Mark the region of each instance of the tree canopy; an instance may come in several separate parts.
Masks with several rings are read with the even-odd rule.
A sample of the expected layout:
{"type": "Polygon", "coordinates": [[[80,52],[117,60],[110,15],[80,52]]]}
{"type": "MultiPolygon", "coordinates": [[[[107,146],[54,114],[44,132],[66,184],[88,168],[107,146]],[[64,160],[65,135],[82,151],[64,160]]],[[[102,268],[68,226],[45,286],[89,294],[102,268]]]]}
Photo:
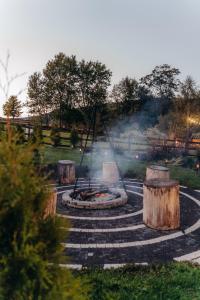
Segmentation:
{"type": "Polygon", "coordinates": [[[199,92],[192,79],[189,77],[183,82],[180,81],[178,76],[180,73],[179,69],[168,64],[158,65],[147,75],[138,80],[127,76],[114,85],[111,91],[108,90],[111,82],[111,72],[105,65],[98,61],[77,60],[76,55],[68,56],[63,53],[58,53],[54,58],[48,61],[42,72],[33,74],[29,79],[28,86],[28,101],[29,113],[39,115],[44,120],[44,115],[48,116],[47,120],[51,119],[53,124],[59,127],[65,126],[73,128],[81,124],[82,129],[89,122],[94,112],[94,107],[98,107],[97,120],[99,129],[104,121],[114,124],[121,118],[128,121],[133,120],[143,129],[157,125],[164,128],[169,127],[174,130],[180,128],[180,131],[187,132],[188,137],[196,129],[199,121],[198,115],[199,111],[199,92]],[[174,118],[179,118],[183,119],[176,126],[174,118]],[[166,125],[167,117],[171,121],[166,125]],[[178,126],[182,123],[182,127],[178,126]]]}
{"type": "Polygon", "coordinates": [[[162,64],[164,65],[156,66],[151,73],[142,78],[141,79],[141,84],[151,91],[152,95],[164,99],[169,99],[173,98],[173,97],[178,90],[178,89],[180,82],[177,78],[177,77],[180,73],[179,69],[172,67],[171,66],[167,64],[162,64]]]}
{"type": "Polygon", "coordinates": [[[139,97],[139,85],[137,81],[128,77],[123,78],[118,84],[115,84],[112,90],[110,97],[112,102],[116,103],[116,105],[118,108],[118,113],[126,116],[127,114],[129,115],[133,113],[136,109],[138,105],[139,97]]]}
{"type": "Polygon", "coordinates": [[[189,76],[185,80],[185,81],[180,84],[179,93],[176,98],[173,99],[172,106],[169,112],[163,116],[159,120],[159,126],[161,130],[168,132],[170,136],[174,138],[177,136],[182,137],[186,137],[187,139],[191,138],[192,133],[199,129],[200,125],[199,114],[200,116],[200,93],[194,80],[189,76]]]}
{"type": "Polygon", "coordinates": [[[3,106],[3,111],[5,116],[6,115],[8,117],[12,117],[14,119],[15,117],[19,117],[21,115],[22,111],[22,105],[20,101],[18,100],[17,96],[11,95],[13,96],[10,96],[3,106]]]}
{"type": "Polygon", "coordinates": [[[28,87],[28,106],[30,114],[38,114],[43,115],[49,112],[54,112],[55,118],[59,120],[59,126],[61,127],[66,115],[68,111],[77,108],[81,109],[90,106],[103,103],[106,101],[107,93],[107,89],[110,84],[111,72],[107,69],[105,65],[97,61],[96,62],[92,61],[87,62],[84,60],[78,62],[75,56],[67,56],[63,53],[58,53],[53,59],[48,61],[45,67],[42,71],[42,73],[35,73],[29,78],[28,87]]]}

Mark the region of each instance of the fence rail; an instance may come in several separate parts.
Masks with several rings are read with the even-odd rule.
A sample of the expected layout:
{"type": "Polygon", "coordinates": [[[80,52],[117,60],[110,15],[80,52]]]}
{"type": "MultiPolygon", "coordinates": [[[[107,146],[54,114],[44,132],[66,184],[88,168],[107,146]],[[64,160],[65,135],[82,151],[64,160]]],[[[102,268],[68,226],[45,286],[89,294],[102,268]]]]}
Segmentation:
{"type": "MultiPolygon", "coordinates": [[[[152,137],[145,137],[146,142],[141,141],[137,141],[137,137],[130,135],[130,137],[120,138],[112,137],[113,146],[119,149],[125,150],[136,151],[147,151],[150,149],[155,149],[172,150],[170,149],[178,150],[182,150],[186,149],[190,151],[200,150],[200,140],[192,141],[193,140],[188,141],[181,139],[164,139],[152,137]]],[[[25,120],[16,119],[10,123],[16,125],[21,125],[25,130],[25,136],[29,137],[34,126],[30,122],[25,120]]],[[[78,135],[79,133],[80,141],[79,146],[81,147],[85,144],[86,136],[88,131],[83,129],[77,129],[78,135]]],[[[41,143],[48,145],[52,145],[50,135],[42,134],[43,142],[41,143]],[[49,142],[45,141],[43,141],[48,139],[49,139],[49,142]]],[[[61,140],[60,146],[69,148],[70,144],[66,145],[61,142],[70,142],[70,137],[66,137],[60,136],[60,142],[61,140]]],[[[103,144],[107,142],[105,135],[98,138],[102,143],[102,148],[107,148],[103,144]]],[[[70,133],[70,129],[62,128],[58,128],[60,133],[70,133]]],[[[40,128],[44,131],[53,129],[48,126],[43,126],[40,128]]],[[[5,125],[6,120],[0,118],[0,123],[5,125]]],[[[93,138],[89,137],[88,141],[91,142],[93,138]]],[[[92,137],[92,131],[91,134],[92,137]]]]}

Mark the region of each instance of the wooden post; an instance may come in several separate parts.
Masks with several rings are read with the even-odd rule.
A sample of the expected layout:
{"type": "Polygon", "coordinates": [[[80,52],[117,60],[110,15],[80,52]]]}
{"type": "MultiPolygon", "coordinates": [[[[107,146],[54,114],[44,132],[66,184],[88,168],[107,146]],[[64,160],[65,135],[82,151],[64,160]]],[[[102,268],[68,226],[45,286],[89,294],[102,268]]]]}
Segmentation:
{"type": "Polygon", "coordinates": [[[143,220],[146,225],[150,227],[155,229],[166,230],[175,229],[179,228],[180,224],[180,214],[179,191],[179,185],[177,181],[164,179],[161,180],[157,179],[153,179],[144,182],[143,193],[143,220]]]}
{"type": "Polygon", "coordinates": [[[66,160],[61,160],[59,161],[58,162],[58,174],[59,184],[70,184],[75,182],[75,163],[74,161],[66,160]]]}
{"type": "Polygon", "coordinates": [[[131,135],[129,133],[128,140],[128,151],[131,152],[131,135]]]}
{"type": "Polygon", "coordinates": [[[112,161],[114,162],[103,162],[103,168],[102,181],[109,184],[113,184],[118,182],[119,180],[119,174],[116,162],[112,161]]]}
{"type": "Polygon", "coordinates": [[[170,178],[169,169],[165,167],[162,166],[152,165],[148,167],[147,166],[146,173],[146,180],[155,179],[168,179],[170,178]]]}
{"type": "Polygon", "coordinates": [[[45,207],[44,218],[45,218],[49,216],[53,216],[51,217],[55,216],[56,212],[57,195],[56,189],[54,189],[50,194],[49,200],[48,200],[46,208],[45,207]]]}

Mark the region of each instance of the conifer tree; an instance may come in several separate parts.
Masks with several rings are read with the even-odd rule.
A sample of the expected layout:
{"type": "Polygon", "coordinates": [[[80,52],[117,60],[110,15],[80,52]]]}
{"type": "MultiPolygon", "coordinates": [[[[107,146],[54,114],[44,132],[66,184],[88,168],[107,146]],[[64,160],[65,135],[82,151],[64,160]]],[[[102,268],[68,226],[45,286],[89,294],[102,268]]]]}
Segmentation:
{"type": "Polygon", "coordinates": [[[14,119],[15,117],[19,117],[20,116],[22,112],[21,109],[22,111],[22,106],[20,101],[18,100],[17,96],[10,96],[9,98],[3,106],[3,110],[4,114],[5,115],[9,117],[12,117],[14,119]]]}
{"type": "Polygon", "coordinates": [[[44,213],[51,190],[44,179],[37,174],[33,162],[34,148],[31,143],[25,144],[18,143],[17,135],[13,134],[12,130],[8,125],[8,130],[6,138],[2,139],[0,145],[0,299],[11,300],[37,300],[72,299],[81,300],[86,299],[84,289],[80,289],[80,284],[78,279],[74,279],[68,270],[62,270],[59,266],[60,258],[62,253],[60,223],[60,219],[55,218],[49,216],[44,219],[44,213]]]}

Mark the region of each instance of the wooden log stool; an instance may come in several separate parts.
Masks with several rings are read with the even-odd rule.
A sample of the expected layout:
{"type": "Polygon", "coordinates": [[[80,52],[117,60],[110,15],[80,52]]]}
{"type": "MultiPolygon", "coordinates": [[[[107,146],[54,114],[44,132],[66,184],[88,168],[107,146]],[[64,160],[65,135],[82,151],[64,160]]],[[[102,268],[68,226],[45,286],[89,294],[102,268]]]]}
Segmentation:
{"type": "Polygon", "coordinates": [[[162,166],[152,165],[148,167],[147,166],[146,173],[146,180],[155,179],[157,178],[162,179],[169,179],[170,177],[169,169],[165,167],[162,166]]]}
{"type": "Polygon", "coordinates": [[[176,180],[160,179],[152,179],[144,182],[143,191],[143,221],[147,226],[155,229],[164,230],[171,230],[179,228],[180,224],[180,213],[179,190],[179,184],[176,180]]]}
{"type": "Polygon", "coordinates": [[[103,162],[102,179],[103,182],[110,184],[114,184],[118,182],[119,180],[119,173],[118,168],[116,162],[112,161],[113,162],[103,162]]]}
{"type": "Polygon", "coordinates": [[[44,218],[48,217],[49,216],[53,216],[51,217],[55,216],[56,212],[57,195],[57,192],[55,188],[50,194],[50,196],[48,200],[47,205],[44,212],[44,218]]]}
{"type": "Polygon", "coordinates": [[[75,182],[75,162],[70,160],[62,160],[58,161],[58,174],[59,184],[70,184],[75,182]]]}

